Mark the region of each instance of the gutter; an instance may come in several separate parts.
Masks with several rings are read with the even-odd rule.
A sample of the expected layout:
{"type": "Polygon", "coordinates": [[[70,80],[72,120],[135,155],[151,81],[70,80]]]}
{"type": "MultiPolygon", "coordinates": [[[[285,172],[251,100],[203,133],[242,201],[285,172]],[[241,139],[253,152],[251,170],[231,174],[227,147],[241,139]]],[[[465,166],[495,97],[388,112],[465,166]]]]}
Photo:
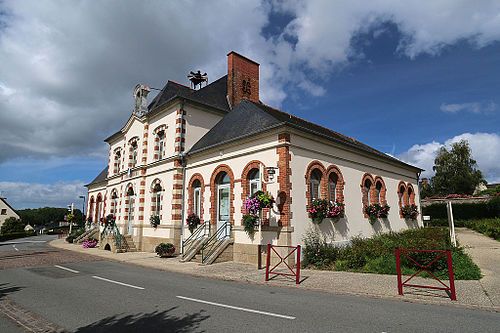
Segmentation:
{"type": "MultiPolygon", "coordinates": [[[[179,156],[181,160],[182,166],[182,186],[181,209],[181,226],[180,249],[180,253],[183,253],[184,249],[183,247],[184,231],[185,207],[185,200],[186,168],[186,156],[184,152],[179,148],[179,156]]],[[[184,128],[183,124],[184,122],[184,113],[185,97],[182,101],[180,110],[181,110],[180,136],[180,148],[182,148],[183,143],[182,140],[184,136],[183,132],[184,128]]]]}

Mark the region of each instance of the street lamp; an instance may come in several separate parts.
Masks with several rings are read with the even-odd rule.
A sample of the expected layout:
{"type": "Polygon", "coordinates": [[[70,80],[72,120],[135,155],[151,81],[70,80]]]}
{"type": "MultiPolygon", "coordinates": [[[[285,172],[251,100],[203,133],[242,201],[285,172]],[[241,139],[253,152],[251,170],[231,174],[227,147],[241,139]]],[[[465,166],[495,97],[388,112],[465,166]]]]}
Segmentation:
{"type": "Polygon", "coordinates": [[[83,227],[85,227],[85,211],[84,213],[85,209],[85,196],[79,196],[79,198],[83,199],[82,212],[82,217],[83,227]]]}

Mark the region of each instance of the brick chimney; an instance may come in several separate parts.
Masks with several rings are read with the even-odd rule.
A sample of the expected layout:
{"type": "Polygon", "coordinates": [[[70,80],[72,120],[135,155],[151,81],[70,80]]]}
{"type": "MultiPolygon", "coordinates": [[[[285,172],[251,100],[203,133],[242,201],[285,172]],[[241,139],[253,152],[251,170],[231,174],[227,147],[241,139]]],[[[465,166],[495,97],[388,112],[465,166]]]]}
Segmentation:
{"type": "Polygon", "coordinates": [[[259,102],[259,64],[233,51],[227,54],[228,58],[228,98],[232,109],[245,98],[255,102],[259,102]]]}
{"type": "Polygon", "coordinates": [[[422,185],[424,185],[428,184],[428,178],[422,178],[422,185]]]}

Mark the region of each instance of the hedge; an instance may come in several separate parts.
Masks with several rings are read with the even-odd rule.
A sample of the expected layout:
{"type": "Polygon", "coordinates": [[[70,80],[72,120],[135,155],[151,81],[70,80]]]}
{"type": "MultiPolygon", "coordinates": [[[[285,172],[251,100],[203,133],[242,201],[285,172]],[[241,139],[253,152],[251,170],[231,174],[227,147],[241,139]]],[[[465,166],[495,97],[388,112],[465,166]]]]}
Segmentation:
{"type": "Polygon", "coordinates": [[[4,234],[0,234],[0,241],[5,241],[20,238],[36,235],[34,231],[22,231],[24,232],[19,232],[4,234]]]}
{"type": "MultiPolygon", "coordinates": [[[[474,203],[452,203],[453,213],[454,219],[462,219],[466,220],[471,219],[478,219],[500,217],[500,197],[496,196],[491,198],[488,202],[474,203]]],[[[438,203],[423,207],[422,210],[423,215],[431,216],[431,219],[447,219],[447,211],[445,203],[438,203]]]]}

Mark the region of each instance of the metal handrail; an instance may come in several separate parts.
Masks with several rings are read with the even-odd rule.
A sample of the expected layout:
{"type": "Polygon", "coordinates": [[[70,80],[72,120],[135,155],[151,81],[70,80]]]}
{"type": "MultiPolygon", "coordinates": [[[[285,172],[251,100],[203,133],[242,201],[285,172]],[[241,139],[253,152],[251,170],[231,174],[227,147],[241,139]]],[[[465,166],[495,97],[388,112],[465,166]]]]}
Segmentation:
{"type": "Polygon", "coordinates": [[[231,226],[230,222],[224,222],[210,238],[203,244],[202,251],[202,264],[221,246],[223,240],[230,238],[231,232],[231,226]],[[220,239],[218,238],[223,235],[225,235],[220,239]]]}
{"type": "Polygon", "coordinates": [[[112,225],[109,225],[105,227],[101,234],[101,239],[106,235],[108,234],[112,234],[114,238],[116,247],[118,252],[121,252],[122,248],[121,249],[122,240],[122,236],[115,222],[113,222],[112,225]]]}
{"type": "Polygon", "coordinates": [[[199,239],[209,235],[210,226],[210,222],[206,221],[195,230],[187,239],[182,242],[183,246],[183,258],[186,253],[187,253],[186,248],[199,239]]]}

